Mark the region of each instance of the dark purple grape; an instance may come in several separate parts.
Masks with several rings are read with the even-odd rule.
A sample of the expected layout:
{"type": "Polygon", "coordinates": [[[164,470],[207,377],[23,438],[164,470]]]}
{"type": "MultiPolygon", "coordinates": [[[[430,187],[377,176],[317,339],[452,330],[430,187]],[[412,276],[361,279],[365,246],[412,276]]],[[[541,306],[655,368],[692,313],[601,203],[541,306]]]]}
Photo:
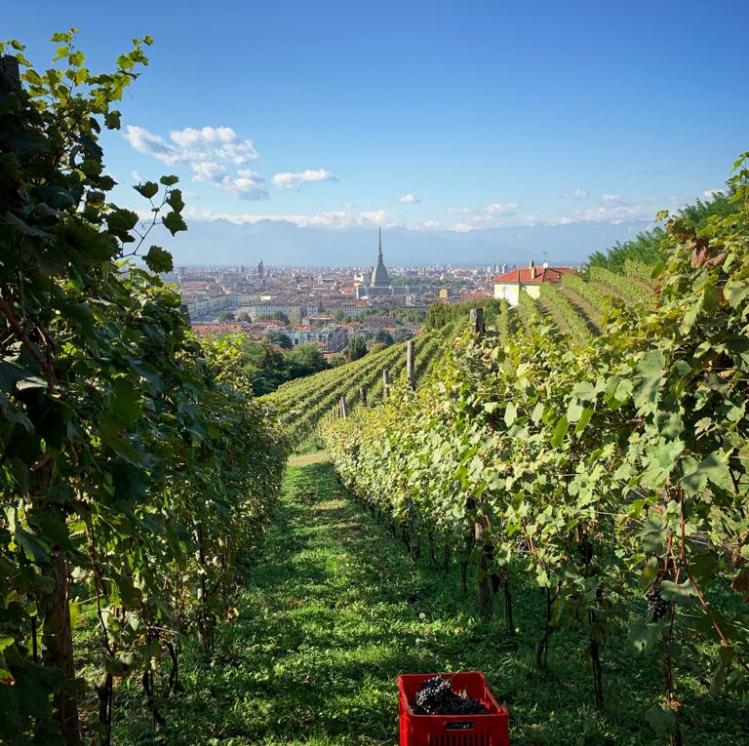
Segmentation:
{"type": "Polygon", "coordinates": [[[672,603],[663,598],[660,585],[654,585],[645,593],[648,604],[648,611],[653,621],[656,622],[670,614],[672,610],[672,603]]]}
{"type": "Polygon", "coordinates": [[[415,714],[426,715],[467,715],[486,714],[487,710],[483,704],[473,698],[463,697],[452,690],[449,680],[439,677],[433,677],[423,683],[416,694],[413,710],[415,714]]]}

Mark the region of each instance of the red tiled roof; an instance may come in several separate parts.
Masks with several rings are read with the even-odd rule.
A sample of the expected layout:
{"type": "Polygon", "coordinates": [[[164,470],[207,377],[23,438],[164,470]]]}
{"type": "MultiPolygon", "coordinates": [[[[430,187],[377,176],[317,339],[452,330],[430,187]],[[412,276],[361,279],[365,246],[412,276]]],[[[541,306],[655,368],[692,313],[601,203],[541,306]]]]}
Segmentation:
{"type": "Polygon", "coordinates": [[[537,267],[516,268],[495,277],[494,282],[498,284],[539,284],[544,282],[557,283],[561,281],[563,275],[575,271],[573,267],[537,267]]]}
{"type": "Polygon", "coordinates": [[[245,325],[240,322],[237,323],[227,322],[225,323],[196,323],[192,324],[192,329],[198,336],[202,336],[214,334],[223,334],[244,331],[245,325]]]}

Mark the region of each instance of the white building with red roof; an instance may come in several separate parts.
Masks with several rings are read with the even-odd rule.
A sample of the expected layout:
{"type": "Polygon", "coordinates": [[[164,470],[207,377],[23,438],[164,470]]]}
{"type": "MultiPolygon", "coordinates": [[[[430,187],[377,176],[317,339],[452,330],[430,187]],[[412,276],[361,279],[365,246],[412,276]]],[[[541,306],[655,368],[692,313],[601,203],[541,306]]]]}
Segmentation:
{"type": "Polygon", "coordinates": [[[545,263],[541,267],[537,267],[532,259],[528,267],[513,269],[494,277],[494,299],[505,299],[510,306],[518,306],[520,297],[520,292],[525,291],[532,299],[537,299],[540,294],[540,288],[543,283],[549,283],[556,284],[561,283],[563,275],[576,271],[571,267],[550,267],[545,263]]]}

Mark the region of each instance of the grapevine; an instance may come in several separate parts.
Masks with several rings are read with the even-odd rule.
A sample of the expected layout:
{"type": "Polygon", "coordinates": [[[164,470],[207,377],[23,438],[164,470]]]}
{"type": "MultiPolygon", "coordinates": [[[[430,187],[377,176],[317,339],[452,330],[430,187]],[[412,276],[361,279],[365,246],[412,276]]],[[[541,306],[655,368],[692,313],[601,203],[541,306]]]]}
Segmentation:
{"type": "Polygon", "coordinates": [[[680,724],[676,656],[694,656],[711,672],[713,693],[726,685],[740,691],[749,684],[749,616],[740,600],[749,584],[749,483],[746,445],[749,366],[744,352],[749,310],[749,170],[743,157],[732,180],[734,213],[714,219],[699,237],[679,215],[670,219],[664,234],[666,265],[659,278],[658,303],[630,278],[594,267],[592,292],[607,286],[632,302],[614,304],[598,337],[580,334],[573,348],[560,343],[522,293],[518,312],[523,334],[463,332],[434,375],[415,392],[397,389],[383,406],[324,424],[324,436],[340,474],[353,493],[404,531],[412,548],[427,536],[449,547],[454,558],[469,554],[487,564],[490,573],[525,572],[535,579],[545,598],[538,662],[545,667],[554,631],[562,623],[579,625],[592,666],[595,704],[604,706],[602,675],[608,630],[614,625],[631,624],[631,638],[643,647],[655,645],[666,672],[663,695],[653,701],[654,715],[678,741],[680,724]],[[731,587],[735,600],[715,609],[708,600],[714,589],[731,587]],[[631,600],[633,589],[649,601],[649,611],[631,600]],[[481,525],[482,543],[465,543],[481,525]]]}
{"type": "Polygon", "coordinates": [[[624,275],[617,274],[605,268],[592,266],[589,271],[591,281],[598,283],[608,288],[630,305],[650,307],[656,302],[652,287],[643,282],[624,275]]]}
{"type": "Polygon", "coordinates": [[[178,687],[180,642],[194,635],[210,650],[215,626],[231,613],[231,597],[279,492],[287,448],[282,432],[253,399],[230,341],[200,345],[192,335],[178,296],[159,276],[173,267],[170,254],[152,242],[159,229],[175,234],[185,230],[182,194],[173,175],[135,185],[150,220],[107,200],[115,182],[106,172],[98,136],[102,127],[117,130],[121,120],[115,104],[146,62],[149,39],[135,40],[132,50],[118,58],[114,73],[92,75],[71,31],[53,35],[60,64],[41,75],[31,68],[18,42],[10,44],[22,69],[20,80],[0,72],[0,149],[2,153],[0,303],[0,429],[5,467],[0,474],[3,507],[0,524],[0,741],[9,742],[81,743],[80,685],[98,696],[101,743],[109,742],[115,688],[124,677],[137,676],[142,683],[145,705],[157,725],[168,717],[153,684],[162,675],[178,687]],[[94,640],[85,650],[86,673],[79,669],[83,640],[94,640]],[[90,625],[94,635],[82,635],[77,625],[90,625]]]}
{"type": "Polygon", "coordinates": [[[567,337],[574,343],[584,343],[590,340],[591,330],[585,319],[575,308],[567,297],[557,287],[547,283],[541,285],[540,299],[547,309],[555,323],[560,329],[561,333],[567,337]]]}

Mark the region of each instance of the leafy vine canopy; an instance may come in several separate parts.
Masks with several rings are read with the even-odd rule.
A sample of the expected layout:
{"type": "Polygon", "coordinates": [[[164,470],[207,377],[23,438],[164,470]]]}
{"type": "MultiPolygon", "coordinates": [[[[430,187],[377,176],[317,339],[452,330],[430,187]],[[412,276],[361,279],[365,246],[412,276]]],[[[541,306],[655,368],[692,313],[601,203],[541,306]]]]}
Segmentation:
{"type": "Polygon", "coordinates": [[[109,73],[92,73],[72,31],[53,35],[57,50],[50,69],[35,71],[18,42],[3,43],[0,53],[11,52],[20,65],[20,76],[6,66],[0,76],[0,438],[2,442],[0,552],[0,678],[0,739],[11,743],[79,741],[78,692],[87,679],[76,669],[71,627],[93,619],[98,642],[91,653],[94,676],[110,677],[151,670],[181,636],[196,630],[207,640],[212,624],[224,614],[229,591],[263,525],[279,486],[287,446],[277,427],[256,404],[227,341],[200,345],[193,336],[179,296],[159,275],[172,269],[172,255],[152,241],[158,230],[184,231],[183,198],[174,175],[134,186],[144,200],[142,212],[123,209],[109,197],[116,181],[107,173],[101,131],[120,128],[119,100],[146,63],[150,38],[137,39],[109,73]]]}

